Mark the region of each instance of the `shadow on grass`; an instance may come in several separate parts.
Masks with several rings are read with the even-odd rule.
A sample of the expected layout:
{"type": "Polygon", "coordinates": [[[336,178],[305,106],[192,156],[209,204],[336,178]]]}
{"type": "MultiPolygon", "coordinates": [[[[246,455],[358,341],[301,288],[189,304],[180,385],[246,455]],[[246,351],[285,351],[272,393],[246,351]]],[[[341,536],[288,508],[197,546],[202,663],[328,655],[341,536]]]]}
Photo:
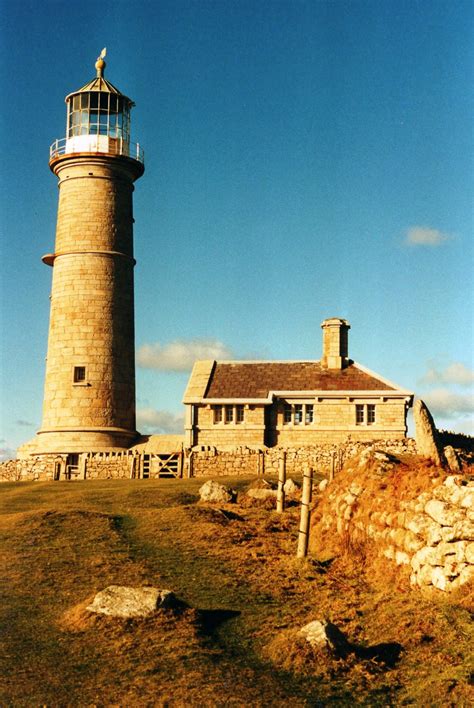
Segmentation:
{"type": "Polygon", "coordinates": [[[386,643],[382,643],[367,647],[350,642],[339,628],[331,622],[327,622],[325,629],[327,639],[333,651],[337,658],[345,659],[351,654],[360,659],[373,661],[389,669],[394,668],[399,659],[404,647],[396,642],[386,643]]]}
{"type": "Polygon", "coordinates": [[[242,613],[236,610],[218,609],[202,609],[197,611],[197,618],[198,634],[203,637],[212,638],[223,623],[240,615],[242,613]]]}

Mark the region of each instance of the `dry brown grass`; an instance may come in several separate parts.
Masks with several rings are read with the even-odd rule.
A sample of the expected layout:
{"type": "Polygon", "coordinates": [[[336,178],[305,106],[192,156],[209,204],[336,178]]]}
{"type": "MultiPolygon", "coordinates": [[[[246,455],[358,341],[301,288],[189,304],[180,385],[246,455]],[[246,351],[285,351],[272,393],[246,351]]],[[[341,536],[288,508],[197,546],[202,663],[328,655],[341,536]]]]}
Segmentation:
{"type": "MultiPolygon", "coordinates": [[[[85,483],[2,485],[3,514],[0,520],[6,589],[1,609],[5,652],[1,705],[239,706],[335,705],[469,705],[469,613],[459,605],[422,598],[403,585],[380,579],[375,583],[364,572],[367,548],[352,549],[327,563],[295,559],[298,511],[294,506],[282,516],[259,506],[226,505],[219,508],[195,503],[202,480],[136,482],[114,481],[85,483]],[[136,585],[151,584],[172,589],[189,607],[181,612],[159,612],[149,619],[123,620],[92,618],[85,608],[92,594],[112,583],[136,585]],[[350,657],[344,661],[311,649],[295,632],[310,620],[326,618],[338,625],[351,641],[367,647],[383,642],[399,642],[405,649],[396,667],[388,671],[368,660],[350,657]]],[[[233,478],[229,483],[241,490],[247,481],[233,478]]]]}

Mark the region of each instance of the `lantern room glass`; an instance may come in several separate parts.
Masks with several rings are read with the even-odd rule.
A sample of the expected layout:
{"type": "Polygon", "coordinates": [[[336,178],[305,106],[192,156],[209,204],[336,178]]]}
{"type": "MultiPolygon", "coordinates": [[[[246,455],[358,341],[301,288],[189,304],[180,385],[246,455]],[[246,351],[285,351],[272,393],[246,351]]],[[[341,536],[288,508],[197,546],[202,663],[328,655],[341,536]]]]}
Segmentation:
{"type": "Polygon", "coordinates": [[[130,103],[125,97],[105,92],[85,92],[71,96],[68,101],[67,138],[83,135],[101,135],[113,138],[120,138],[129,143],[130,138],[130,103]]]}

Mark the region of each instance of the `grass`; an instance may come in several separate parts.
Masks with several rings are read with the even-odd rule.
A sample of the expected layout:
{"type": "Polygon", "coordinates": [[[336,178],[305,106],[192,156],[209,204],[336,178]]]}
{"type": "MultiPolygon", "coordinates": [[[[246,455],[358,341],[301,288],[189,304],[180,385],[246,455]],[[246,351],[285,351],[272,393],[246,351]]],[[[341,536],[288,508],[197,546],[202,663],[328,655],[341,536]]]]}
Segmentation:
{"type": "MultiPolygon", "coordinates": [[[[6,579],[0,612],[4,645],[0,705],[242,706],[397,705],[472,705],[469,683],[472,634],[468,610],[447,601],[423,598],[400,581],[374,582],[365,574],[363,558],[345,555],[323,565],[311,559],[301,563],[295,559],[298,507],[289,508],[282,517],[264,508],[229,505],[219,508],[196,503],[202,480],[161,480],[131,481],[114,480],[85,483],[8,483],[0,487],[0,517],[2,576],[6,579]],[[160,613],[142,620],[88,619],[83,606],[97,591],[111,584],[149,584],[172,589],[190,608],[180,613],[160,613]],[[394,669],[350,655],[345,661],[314,651],[298,637],[297,630],[312,619],[330,618],[353,642],[368,648],[381,642],[399,642],[404,649],[394,669]]],[[[224,481],[242,491],[249,479],[237,478],[224,481]]]]}

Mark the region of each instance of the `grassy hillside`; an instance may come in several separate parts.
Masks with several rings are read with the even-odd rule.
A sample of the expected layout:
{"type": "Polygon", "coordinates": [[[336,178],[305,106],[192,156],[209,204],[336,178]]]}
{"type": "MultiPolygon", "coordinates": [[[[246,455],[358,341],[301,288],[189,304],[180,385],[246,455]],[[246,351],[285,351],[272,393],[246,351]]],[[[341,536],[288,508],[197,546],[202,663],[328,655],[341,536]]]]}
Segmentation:
{"type": "MultiPolygon", "coordinates": [[[[0,515],[2,574],[1,626],[2,630],[1,705],[111,705],[253,705],[469,705],[470,630],[468,610],[453,603],[424,599],[395,578],[367,578],[362,558],[342,557],[327,563],[295,560],[298,508],[292,507],[282,517],[267,509],[235,504],[218,509],[196,503],[202,480],[116,481],[81,483],[38,483],[4,484],[0,487],[0,515]],[[189,607],[179,614],[158,612],[153,618],[136,620],[86,619],[84,603],[99,590],[112,583],[134,585],[151,584],[173,590],[189,607]],[[390,669],[373,661],[350,658],[343,661],[314,652],[298,639],[295,630],[314,619],[329,618],[353,640],[368,647],[380,642],[397,642],[404,646],[400,661],[390,669]]],[[[225,481],[243,489],[249,481],[241,478],[225,481]]]]}

